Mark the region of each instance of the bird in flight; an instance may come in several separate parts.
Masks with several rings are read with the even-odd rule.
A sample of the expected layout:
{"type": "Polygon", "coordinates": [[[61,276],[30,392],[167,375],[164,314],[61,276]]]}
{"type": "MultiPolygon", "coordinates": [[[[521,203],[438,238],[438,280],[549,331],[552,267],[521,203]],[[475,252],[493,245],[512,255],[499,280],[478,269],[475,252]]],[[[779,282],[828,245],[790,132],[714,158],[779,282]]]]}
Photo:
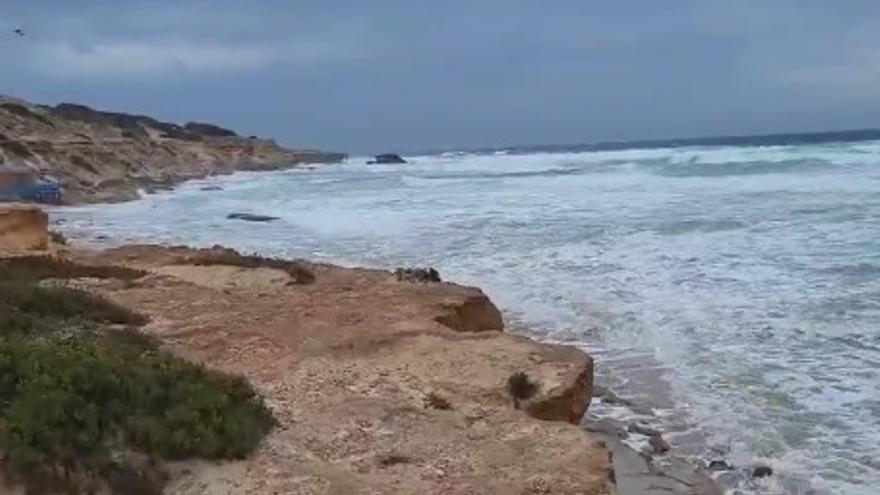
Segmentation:
{"type": "Polygon", "coordinates": [[[23,30],[19,28],[13,30],[13,33],[17,34],[18,36],[23,37],[25,34],[23,30]]]}

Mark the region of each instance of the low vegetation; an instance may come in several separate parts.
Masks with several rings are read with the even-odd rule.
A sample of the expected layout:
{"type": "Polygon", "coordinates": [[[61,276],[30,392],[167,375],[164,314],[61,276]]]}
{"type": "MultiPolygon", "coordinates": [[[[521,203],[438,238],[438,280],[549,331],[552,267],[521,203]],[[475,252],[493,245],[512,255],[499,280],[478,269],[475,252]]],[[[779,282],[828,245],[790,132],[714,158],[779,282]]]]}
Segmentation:
{"type": "MultiPolygon", "coordinates": [[[[0,261],[0,449],[5,480],[26,485],[30,493],[85,493],[106,482],[118,493],[160,493],[158,469],[146,469],[119,460],[138,456],[149,459],[147,466],[160,466],[163,459],[205,458],[210,459],[240,458],[253,450],[274,424],[273,417],[249,384],[240,378],[207,369],[172,356],[136,328],[147,320],[142,316],[86,292],[63,287],[39,287],[39,281],[46,278],[73,278],[75,273],[84,276],[110,276],[110,267],[87,267],[65,261],[34,258],[0,261]],[[111,323],[125,328],[110,328],[111,323]]],[[[134,277],[137,272],[117,267],[111,272],[122,277],[134,277]]]]}
{"type": "Polygon", "coordinates": [[[232,249],[216,247],[210,250],[205,250],[197,255],[190,258],[188,262],[194,265],[202,266],[221,265],[234,266],[246,268],[270,268],[286,272],[291,278],[292,282],[300,285],[313,283],[315,279],[314,273],[308,269],[304,262],[287,260],[250,255],[243,255],[232,249]]]}
{"type": "Polygon", "coordinates": [[[440,410],[452,410],[452,405],[448,400],[442,396],[434,392],[429,392],[424,399],[424,404],[425,408],[440,410]]]}
{"type": "Polygon", "coordinates": [[[147,275],[144,271],[121,266],[103,265],[85,265],[49,255],[35,255],[0,259],[0,280],[42,280],[51,278],[62,279],[89,278],[131,280],[137,279],[147,275]]]}
{"type": "Polygon", "coordinates": [[[17,103],[8,102],[6,103],[0,104],[0,108],[19,116],[28,119],[34,119],[46,125],[54,128],[55,126],[47,117],[31,110],[25,106],[17,103]]]}
{"type": "Polygon", "coordinates": [[[538,392],[539,388],[538,384],[531,379],[526,372],[518,372],[513,374],[508,378],[507,385],[507,390],[514,403],[514,407],[518,409],[521,401],[527,400],[531,398],[538,392]]]}

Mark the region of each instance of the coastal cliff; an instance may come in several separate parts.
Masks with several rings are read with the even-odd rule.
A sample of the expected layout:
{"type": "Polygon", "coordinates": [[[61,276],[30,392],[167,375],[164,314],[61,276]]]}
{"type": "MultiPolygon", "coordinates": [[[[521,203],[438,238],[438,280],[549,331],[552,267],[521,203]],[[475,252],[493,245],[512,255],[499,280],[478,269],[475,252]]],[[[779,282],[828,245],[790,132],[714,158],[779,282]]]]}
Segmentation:
{"type": "Polygon", "coordinates": [[[238,136],[235,132],[212,124],[192,122],[182,125],[159,121],[148,116],[99,111],[82,105],[65,103],[54,106],[36,105],[22,100],[0,95],[0,167],[9,166],[28,169],[57,178],[63,184],[65,202],[73,203],[128,200],[137,197],[139,189],[149,190],[173,185],[188,179],[233,172],[237,170],[268,170],[308,163],[332,163],[344,160],[345,154],[308,150],[287,149],[268,139],[238,136]]]}

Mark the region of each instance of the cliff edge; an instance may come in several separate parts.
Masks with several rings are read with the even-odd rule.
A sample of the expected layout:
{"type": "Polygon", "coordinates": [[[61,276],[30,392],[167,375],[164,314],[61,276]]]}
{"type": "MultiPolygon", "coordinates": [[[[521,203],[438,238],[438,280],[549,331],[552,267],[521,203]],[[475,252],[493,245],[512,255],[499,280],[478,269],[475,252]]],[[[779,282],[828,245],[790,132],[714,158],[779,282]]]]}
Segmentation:
{"type": "Polygon", "coordinates": [[[174,463],[165,493],[182,494],[490,494],[561,494],[602,495],[615,493],[612,466],[604,443],[588,435],[577,424],[591,400],[592,358],[574,348],[540,343],[504,332],[500,312],[480,290],[448,283],[401,283],[389,272],[248,257],[220,247],[202,250],[148,246],[130,246],[102,251],[61,249],[59,254],[79,264],[124,266],[145,271],[148,275],[133,281],[82,279],[75,284],[149,317],[150,323],[142,329],[178,356],[245,377],[265,399],[279,424],[253,456],[240,461],[216,463],[193,461],[174,463]],[[516,405],[510,394],[510,376],[525,374],[536,389],[516,405]]]}

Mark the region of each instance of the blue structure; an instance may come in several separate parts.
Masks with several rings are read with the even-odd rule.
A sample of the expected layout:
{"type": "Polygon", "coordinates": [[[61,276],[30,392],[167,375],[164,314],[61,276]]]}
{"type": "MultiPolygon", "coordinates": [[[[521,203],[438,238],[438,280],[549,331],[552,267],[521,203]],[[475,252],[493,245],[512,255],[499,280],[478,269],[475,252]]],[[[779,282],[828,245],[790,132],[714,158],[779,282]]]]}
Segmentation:
{"type": "Polygon", "coordinates": [[[35,172],[28,169],[12,170],[0,170],[0,201],[16,201],[33,202],[49,204],[59,204],[62,199],[62,192],[60,184],[54,180],[38,177],[35,172]]]}

